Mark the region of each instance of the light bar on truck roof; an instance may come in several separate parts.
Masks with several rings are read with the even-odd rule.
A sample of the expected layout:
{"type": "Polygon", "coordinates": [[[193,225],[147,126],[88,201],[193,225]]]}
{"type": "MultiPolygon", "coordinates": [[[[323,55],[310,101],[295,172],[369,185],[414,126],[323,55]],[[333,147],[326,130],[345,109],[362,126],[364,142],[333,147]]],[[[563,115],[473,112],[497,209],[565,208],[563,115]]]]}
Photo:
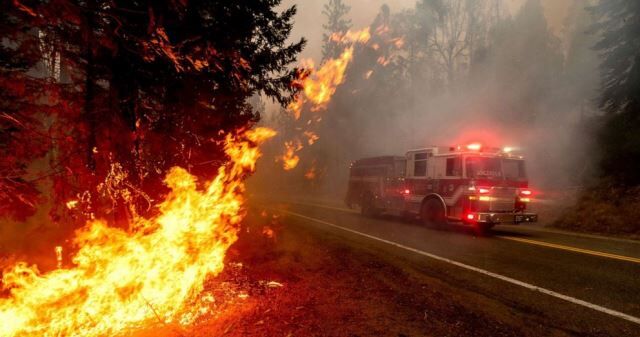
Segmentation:
{"type": "Polygon", "coordinates": [[[471,143],[466,146],[467,149],[473,151],[478,151],[482,149],[482,144],[478,143],[471,143]]]}

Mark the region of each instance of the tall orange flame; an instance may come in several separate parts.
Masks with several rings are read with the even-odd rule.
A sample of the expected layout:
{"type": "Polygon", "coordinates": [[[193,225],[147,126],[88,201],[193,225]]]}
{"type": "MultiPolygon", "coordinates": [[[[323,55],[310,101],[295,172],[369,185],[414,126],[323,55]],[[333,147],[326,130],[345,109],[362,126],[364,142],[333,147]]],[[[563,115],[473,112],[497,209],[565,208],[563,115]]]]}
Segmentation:
{"type": "Polygon", "coordinates": [[[10,291],[10,296],[0,299],[0,336],[99,336],[112,335],[159,321],[167,322],[178,321],[185,310],[185,304],[194,299],[202,290],[205,279],[221,272],[226,251],[237,238],[238,226],[244,215],[243,181],[247,174],[255,169],[255,163],[260,155],[258,145],[275,134],[271,129],[259,128],[226,138],[225,150],[231,161],[219,169],[216,177],[199,190],[195,178],[182,168],[173,168],[167,175],[165,180],[171,191],[159,208],[159,216],[150,219],[136,218],[132,232],[110,227],[103,221],[92,221],[76,233],[74,243],[79,249],[72,258],[73,268],[57,269],[44,274],[35,266],[19,263],[5,270],[2,281],[3,288],[10,291]]]}
{"type": "MultiPolygon", "coordinates": [[[[353,60],[354,48],[355,44],[365,44],[370,40],[371,36],[369,28],[358,31],[348,31],[343,34],[333,34],[330,38],[334,41],[345,45],[345,48],[337,58],[327,60],[317,69],[313,60],[307,60],[303,62],[303,67],[309,71],[301,73],[301,78],[298,79],[296,85],[302,88],[302,93],[287,107],[297,121],[301,118],[304,107],[309,103],[311,112],[325,109],[339,86],[345,81],[345,74],[349,64],[353,60]]],[[[302,150],[301,141],[298,140],[294,142],[299,145],[295,146],[293,141],[285,142],[285,153],[277,159],[282,160],[284,170],[292,170],[297,166],[299,159],[295,152],[302,150]]],[[[308,130],[305,136],[308,136],[309,146],[319,139],[318,135],[308,130]]]]}

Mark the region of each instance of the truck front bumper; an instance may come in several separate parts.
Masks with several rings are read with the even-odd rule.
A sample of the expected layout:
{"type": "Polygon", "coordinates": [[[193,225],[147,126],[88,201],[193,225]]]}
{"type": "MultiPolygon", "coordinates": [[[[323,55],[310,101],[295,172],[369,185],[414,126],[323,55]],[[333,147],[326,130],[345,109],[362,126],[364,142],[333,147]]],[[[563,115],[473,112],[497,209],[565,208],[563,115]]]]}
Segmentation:
{"type": "Polygon", "coordinates": [[[494,213],[486,212],[480,212],[476,213],[473,213],[473,221],[469,222],[492,224],[515,224],[524,223],[537,222],[538,218],[538,215],[534,213],[506,212],[494,213]]]}

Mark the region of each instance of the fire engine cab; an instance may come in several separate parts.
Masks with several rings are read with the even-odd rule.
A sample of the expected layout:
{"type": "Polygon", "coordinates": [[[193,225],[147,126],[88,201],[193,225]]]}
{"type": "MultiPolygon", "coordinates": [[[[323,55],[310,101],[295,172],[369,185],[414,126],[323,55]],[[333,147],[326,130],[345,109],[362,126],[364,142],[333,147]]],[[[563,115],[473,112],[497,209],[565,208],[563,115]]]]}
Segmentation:
{"type": "Polygon", "coordinates": [[[359,206],[363,215],[376,215],[383,212],[412,217],[418,216],[426,225],[437,226],[453,222],[457,222],[473,226],[478,230],[485,231],[497,224],[531,222],[537,222],[537,214],[527,212],[527,206],[532,200],[532,191],[528,188],[524,157],[514,154],[511,148],[489,148],[477,143],[462,146],[444,147],[432,147],[407,151],[405,156],[385,156],[360,159],[351,164],[346,203],[349,207],[359,206]]]}

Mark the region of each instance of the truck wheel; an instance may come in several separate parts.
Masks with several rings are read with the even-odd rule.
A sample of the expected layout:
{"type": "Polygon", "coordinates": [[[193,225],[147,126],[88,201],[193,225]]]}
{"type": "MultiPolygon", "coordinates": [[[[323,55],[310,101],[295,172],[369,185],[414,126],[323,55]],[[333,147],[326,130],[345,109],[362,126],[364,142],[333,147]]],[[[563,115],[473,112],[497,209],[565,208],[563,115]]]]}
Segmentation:
{"type": "Polygon", "coordinates": [[[362,198],[361,213],[363,216],[372,217],[376,216],[379,214],[379,210],[375,207],[374,198],[372,195],[366,195],[362,198]]]}
{"type": "Polygon", "coordinates": [[[438,227],[444,225],[446,222],[446,218],[445,211],[444,207],[440,201],[434,198],[432,198],[427,200],[423,203],[421,211],[421,219],[424,224],[429,227],[438,227]]]}

